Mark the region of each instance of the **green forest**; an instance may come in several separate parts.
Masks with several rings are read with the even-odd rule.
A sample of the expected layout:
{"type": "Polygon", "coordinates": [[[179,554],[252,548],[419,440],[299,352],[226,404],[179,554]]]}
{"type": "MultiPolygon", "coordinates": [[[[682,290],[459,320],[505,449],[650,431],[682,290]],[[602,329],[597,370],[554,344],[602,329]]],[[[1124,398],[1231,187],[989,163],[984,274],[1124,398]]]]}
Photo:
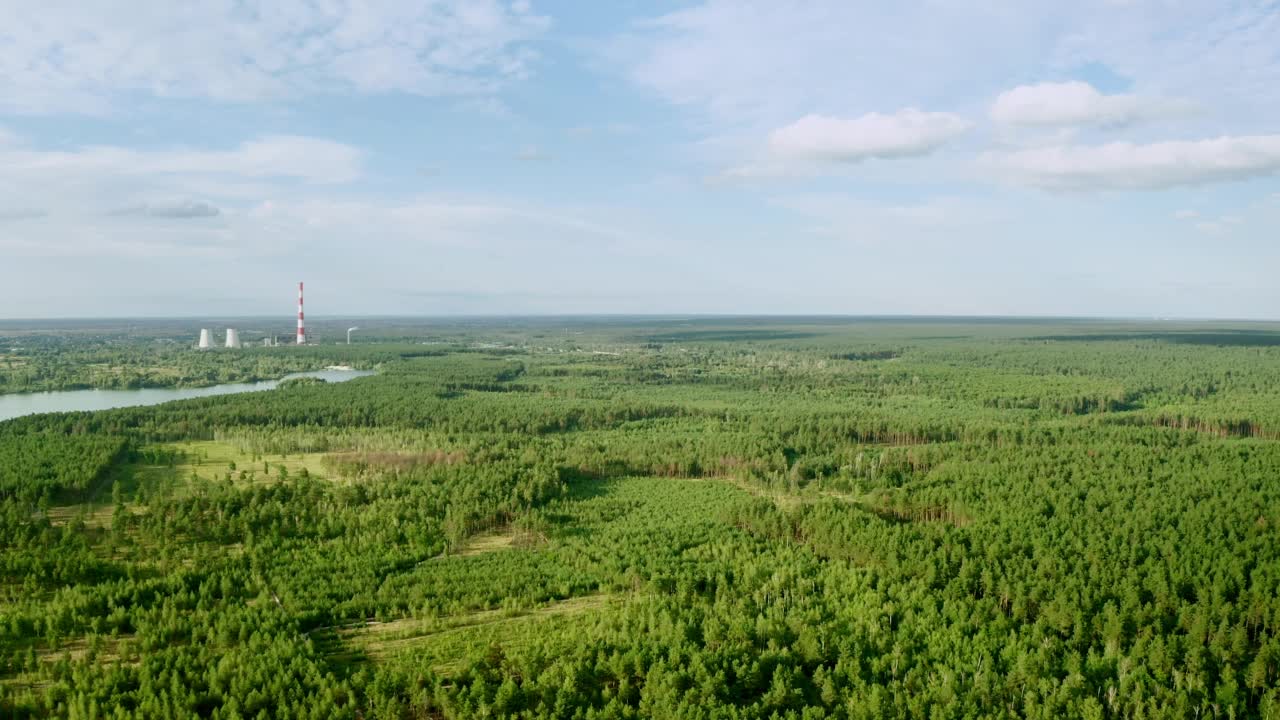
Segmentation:
{"type": "Polygon", "coordinates": [[[1263,324],[802,318],[550,319],[369,323],[355,343],[195,352],[186,329],[131,327],[127,333],[0,330],[0,393],[95,387],[174,386],[267,378],[341,362],[377,373],[341,383],[294,382],[273,390],[103,411],[29,415],[0,423],[0,716],[18,718],[451,718],[780,718],[1280,718],[1280,327],[1263,324]]]}

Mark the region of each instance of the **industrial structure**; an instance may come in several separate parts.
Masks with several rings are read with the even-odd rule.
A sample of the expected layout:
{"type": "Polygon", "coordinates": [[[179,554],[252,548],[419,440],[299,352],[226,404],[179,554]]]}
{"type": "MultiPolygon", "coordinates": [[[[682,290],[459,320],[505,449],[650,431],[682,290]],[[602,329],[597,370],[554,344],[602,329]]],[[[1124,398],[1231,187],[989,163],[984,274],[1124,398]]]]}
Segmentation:
{"type": "MultiPolygon", "coordinates": [[[[307,340],[306,335],[304,309],[303,282],[299,281],[298,286],[298,300],[296,338],[296,345],[305,345],[307,340]]],[[[230,349],[239,349],[244,347],[239,331],[235,328],[226,328],[223,347],[230,349]]],[[[215,342],[212,331],[204,327],[200,332],[197,347],[201,350],[209,350],[215,348],[215,342]]],[[[261,346],[266,347],[275,347],[281,344],[282,337],[274,335],[269,335],[261,339],[261,346]]],[[[258,335],[257,331],[251,331],[251,335],[258,335]]],[[[348,345],[350,342],[350,331],[348,331],[348,345]]],[[[257,339],[250,342],[257,343],[257,339]]]]}
{"type": "Polygon", "coordinates": [[[303,305],[303,282],[298,282],[298,306],[297,329],[296,344],[301,345],[305,344],[305,331],[303,305]]]}

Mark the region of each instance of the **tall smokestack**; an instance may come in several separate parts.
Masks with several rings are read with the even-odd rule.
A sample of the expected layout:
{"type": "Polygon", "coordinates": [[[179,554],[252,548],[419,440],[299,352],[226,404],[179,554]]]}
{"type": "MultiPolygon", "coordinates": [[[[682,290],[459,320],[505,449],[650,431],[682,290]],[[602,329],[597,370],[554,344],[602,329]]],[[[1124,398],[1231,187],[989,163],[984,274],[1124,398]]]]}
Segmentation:
{"type": "Polygon", "coordinates": [[[296,343],[299,345],[305,344],[305,333],[303,303],[303,282],[298,282],[298,310],[296,343]]]}

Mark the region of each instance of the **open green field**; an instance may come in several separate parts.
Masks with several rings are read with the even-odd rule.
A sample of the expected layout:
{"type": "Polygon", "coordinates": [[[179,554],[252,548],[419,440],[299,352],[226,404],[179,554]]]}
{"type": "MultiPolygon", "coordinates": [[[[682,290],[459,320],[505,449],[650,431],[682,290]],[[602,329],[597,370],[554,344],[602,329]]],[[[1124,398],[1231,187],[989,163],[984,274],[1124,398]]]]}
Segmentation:
{"type": "Polygon", "coordinates": [[[227,441],[188,441],[155,445],[156,449],[173,452],[176,456],[174,464],[138,464],[134,470],[142,481],[158,483],[177,483],[184,479],[192,479],[197,486],[201,479],[215,480],[229,476],[235,482],[268,482],[274,479],[303,475],[322,477],[326,474],[321,455],[314,453],[296,453],[291,456],[284,453],[258,453],[227,441]]]}
{"type": "Polygon", "coordinates": [[[910,319],[613,319],[491,320],[462,324],[371,323],[359,346],[240,357],[211,352],[191,361],[158,340],[181,331],[165,326],[104,345],[101,329],[56,340],[25,329],[21,353],[0,346],[0,366],[30,377],[77,378],[114,356],[146,368],[185,367],[232,376],[331,360],[379,367],[374,377],[102,412],[28,416],[0,426],[0,716],[79,718],[1280,718],[1280,326],[1236,324],[910,319]]]}

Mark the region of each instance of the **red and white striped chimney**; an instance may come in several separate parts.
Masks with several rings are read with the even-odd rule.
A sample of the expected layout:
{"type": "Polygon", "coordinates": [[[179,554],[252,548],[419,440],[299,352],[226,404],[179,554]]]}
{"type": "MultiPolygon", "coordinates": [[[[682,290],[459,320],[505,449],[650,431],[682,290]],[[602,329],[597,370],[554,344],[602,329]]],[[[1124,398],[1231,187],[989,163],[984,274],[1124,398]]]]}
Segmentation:
{"type": "Polygon", "coordinates": [[[296,343],[299,345],[305,344],[305,333],[303,303],[303,282],[298,282],[298,306],[297,329],[296,343]]]}

